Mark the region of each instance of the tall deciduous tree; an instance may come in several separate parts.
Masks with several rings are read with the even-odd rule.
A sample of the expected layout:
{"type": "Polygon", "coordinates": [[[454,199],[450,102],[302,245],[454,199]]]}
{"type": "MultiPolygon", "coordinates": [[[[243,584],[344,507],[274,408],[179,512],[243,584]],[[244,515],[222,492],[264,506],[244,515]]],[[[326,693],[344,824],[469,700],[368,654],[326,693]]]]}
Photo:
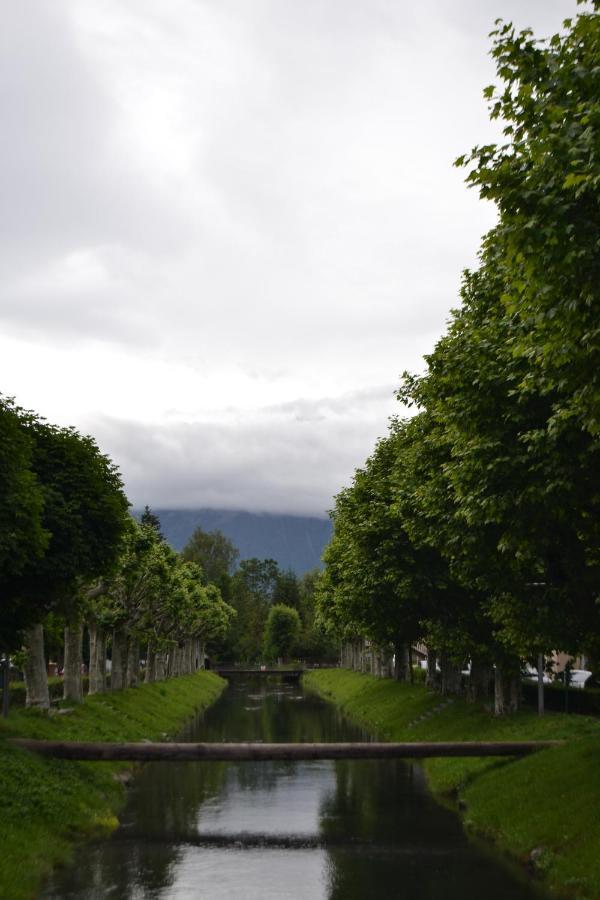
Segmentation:
{"type": "Polygon", "coordinates": [[[270,659],[286,658],[290,655],[300,634],[300,617],[296,609],[281,603],[276,603],[270,608],[265,627],[264,638],[264,649],[266,657],[270,659]]]}
{"type": "Polygon", "coordinates": [[[206,531],[199,527],[194,532],[181,554],[184,561],[196,563],[202,568],[204,584],[212,583],[218,586],[223,596],[229,598],[231,591],[231,580],[239,555],[239,551],[234,545],[220,530],[206,531]]]}
{"type": "MultiPolygon", "coordinates": [[[[120,542],[128,516],[128,506],[118,471],[110,459],[101,453],[93,438],[79,435],[73,428],[58,428],[29,415],[25,422],[25,430],[31,445],[31,469],[40,486],[43,498],[41,526],[50,536],[44,555],[30,555],[19,571],[2,575],[1,592],[8,602],[10,613],[9,624],[13,637],[17,630],[38,625],[49,611],[60,608],[66,611],[81,585],[95,581],[113,565],[118,555],[120,542]]],[[[38,635],[31,632],[30,636],[36,653],[40,646],[38,635]]],[[[43,666],[36,664],[35,671],[43,671],[43,666]]],[[[39,696],[40,691],[36,685],[32,691],[39,696]]]]}
{"type": "MultiPolygon", "coordinates": [[[[32,415],[18,408],[10,399],[0,396],[0,571],[5,577],[19,574],[31,560],[43,556],[51,535],[43,528],[42,521],[44,501],[43,491],[32,467],[33,443],[27,429],[28,423],[32,422],[32,415]]],[[[6,612],[3,611],[2,619],[7,619],[6,612]]],[[[2,627],[7,628],[8,624],[5,620],[2,627]]]]}

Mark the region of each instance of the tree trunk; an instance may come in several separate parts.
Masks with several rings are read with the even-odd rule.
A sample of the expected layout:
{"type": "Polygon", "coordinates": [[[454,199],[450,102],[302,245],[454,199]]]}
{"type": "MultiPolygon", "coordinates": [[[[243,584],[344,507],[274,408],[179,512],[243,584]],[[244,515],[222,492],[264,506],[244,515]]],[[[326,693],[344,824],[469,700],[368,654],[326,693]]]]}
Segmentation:
{"type": "Polygon", "coordinates": [[[10,659],[8,651],[6,651],[2,665],[3,678],[2,683],[3,692],[2,697],[2,717],[7,719],[9,712],[10,688],[10,659]]]}
{"type": "Polygon", "coordinates": [[[426,677],[426,687],[433,689],[438,689],[439,685],[439,682],[437,670],[437,651],[429,646],[428,651],[426,677]]]}
{"type": "Polygon", "coordinates": [[[181,653],[179,645],[175,644],[172,648],[170,652],[170,656],[169,661],[170,665],[169,668],[171,677],[178,677],[180,673],[180,657],[181,653]]]}
{"type": "Polygon", "coordinates": [[[75,702],[81,702],[83,698],[82,673],[83,655],[83,622],[75,621],[65,626],[64,633],[64,668],[63,699],[75,702]]]}
{"type": "Polygon", "coordinates": [[[190,674],[194,671],[193,666],[193,659],[194,655],[193,651],[194,647],[194,640],[191,638],[187,638],[184,643],[183,653],[184,661],[182,674],[190,674]]]}
{"type": "Polygon", "coordinates": [[[452,694],[459,694],[461,691],[461,671],[460,667],[449,659],[446,653],[442,653],[440,657],[441,679],[441,692],[443,695],[452,694]]]}
{"type": "Polygon", "coordinates": [[[386,650],[386,660],[385,662],[386,666],[385,673],[385,677],[389,678],[393,678],[394,676],[393,648],[389,647],[386,650]]]}
{"type": "Polygon", "coordinates": [[[471,667],[467,691],[467,700],[470,702],[484,702],[488,700],[490,696],[490,687],[493,676],[494,678],[492,665],[488,661],[475,658],[471,659],[471,667]]]}
{"type": "Polygon", "coordinates": [[[346,668],[351,670],[353,667],[353,643],[348,641],[344,646],[343,653],[344,653],[343,666],[346,668]]]}
{"type": "Polygon", "coordinates": [[[26,706],[44,709],[49,709],[50,704],[47,675],[47,671],[44,653],[44,639],[43,626],[39,624],[29,628],[25,633],[25,647],[27,654],[24,669],[26,692],[26,706]]]}
{"type": "Polygon", "coordinates": [[[166,654],[163,652],[156,652],[155,657],[155,681],[161,681],[165,680],[166,676],[166,654]]]}
{"type": "Polygon", "coordinates": [[[395,657],[394,666],[394,678],[398,681],[409,681],[410,673],[410,658],[408,645],[397,641],[394,646],[395,657]]]}
{"type": "Polygon", "coordinates": [[[128,641],[126,629],[116,627],[113,631],[112,642],[111,690],[121,690],[125,685],[125,681],[128,646],[128,641]]]}
{"type": "Polygon", "coordinates": [[[538,715],[542,716],[545,712],[544,676],[545,658],[543,653],[538,654],[537,669],[538,702],[538,715]]]}
{"type": "Polygon", "coordinates": [[[126,682],[126,688],[135,687],[139,684],[140,664],[139,642],[132,637],[129,642],[127,657],[126,682]]]}
{"type": "Polygon", "coordinates": [[[106,692],[106,638],[104,630],[97,623],[92,621],[88,624],[88,629],[90,644],[89,691],[90,695],[106,692]]]}
{"type": "Polygon", "coordinates": [[[520,674],[512,668],[501,668],[498,664],[495,669],[494,690],[494,709],[495,715],[500,716],[513,713],[518,710],[520,703],[520,674]]]}
{"type": "Polygon", "coordinates": [[[156,679],[156,653],[151,642],[149,642],[147,648],[146,662],[145,679],[145,683],[153,683],[156,679]]]}

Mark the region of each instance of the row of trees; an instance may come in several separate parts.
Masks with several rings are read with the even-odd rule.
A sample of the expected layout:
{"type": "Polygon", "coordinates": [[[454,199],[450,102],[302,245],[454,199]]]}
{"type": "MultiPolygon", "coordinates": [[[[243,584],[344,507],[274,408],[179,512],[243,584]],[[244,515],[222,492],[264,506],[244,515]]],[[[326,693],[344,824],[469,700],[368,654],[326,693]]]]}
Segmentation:
{"type": "Polygon", "coordinates": [[[564,32],[542,42],[499,22],[492,45],[502,86],[486,88],[492,118],[504,121],[505,144],[478,147],[456,164],[470,167],[468,182],[498,206],[498,223],[483,239],[478,270],[464,273],[460,309],[453,311],[447,332],[427,358],[423,376],[405,375],[397,398],[416,412],[412,418],[395,420],[349,488],[339,493],[333,514],[334,536],[325,554],[326,568],[320,599],[322,618],[349,640],[361,635],[381,646],[395,645],[398,677],[408,673],[408,649],[415,640],[425,640],[432,655],[442,658],[442,681],[448,691],[456,687],[459,667],[471,658],[471,696],[484,696],[494,667],[497,712],[516,708],[520,661],[556,650],[582,651],[597,660],[600,644],[600,328],[598,314],[600,275],[600,19],[595,2],[575,20],[564,22],[564,32]]]}
{"type": "Polygon", "coordinates": [[[193,670],[203,662],[205,642],[222,637],[236,613],[222,598],[218,587],[208,582],[197,564],[184,560],[167,546],[160,533],[159,522],[147,508],[140,524],[131,518],[119,473],[109,458],[102,454],[92,438],[78,434],[74,429],[54,427],[34,414],[17,407],[11,399],[0,397],[0,595],[3,603],[0,618],[0,646],[6,660],[22,647],[28,704],[48,708],[49,699],[44,648],[44,623],[51,615],[53,623],[64,623],[64,697],[73,700],[81,700],[84,627],[87,623],[89,647],[89,690],[93,693],[105,690],[107,648],[112,660],[111,685],[114,689],[137,683],[141,647],[146,657],[145,677],[148,681],[193,670]]]}

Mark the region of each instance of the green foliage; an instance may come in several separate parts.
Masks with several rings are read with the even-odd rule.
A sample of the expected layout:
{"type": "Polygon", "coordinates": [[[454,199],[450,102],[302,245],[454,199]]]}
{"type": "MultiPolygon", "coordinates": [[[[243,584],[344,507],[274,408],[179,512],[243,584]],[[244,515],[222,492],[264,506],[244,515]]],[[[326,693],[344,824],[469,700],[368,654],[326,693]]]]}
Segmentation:
{"type": "Polygon", "coordinates": [[[581,899],[600,898],[600,821],[596,813],[600,799],[600,782],[597,776],[600,759],[600,724],[597,719],[551,714],[541,717],[526,711],[508,719],[491,717],[480,708],[456,699],[451,705],[441,704],[439,696],[423,688],[341,670],[323,670],[304,674],[304,684],[340,706],[346,715],[390,741],[503,740],[567,739],[564,746],[526,757],[507,760],[444,758],[427,760],[424,764],[431,789],[454,800],[458,791],[466,808],[465,826],[494,840],[499,848],[526,862],[533,849],[543,850],[537,872],[547,885],[581,899]]]}
{"type": "Polygon", "coordinates": [[[299,609],[300,599],[300,586],[298,578],[292,570],[289,570],[278,573],[273,594],[273,603],[279,603],[299,609]]]}
{"type": "Polygon", "coordinates": [[[0,896],[6,900],[25,900],[37,894],[41,880],[55,865],[69,861],[74,842],[107,832],[118,825],[115,815],[124,802],[125,792],[122,784],[114,775],[132,767],[126,764],[83,763],[47,759],[11,747],[4,739],[8,736],[34,737],[39,739],[132,741],[161,739],[165,732],[176,734],[191,714],[215,701],[226,684],[214,674],[204,672],[158,684],[143,685],[135,689],[94,696],[78,706],[71,715],[48,717],[26,711],[11,712],[10,719],[0,722],[0,793],[2,797],[3,833],[2,864],[0,868],[0,896]]]}
{"type": "Polygon", "coordinates": [[[318,595],[324,572],[320,569],[314,569],[304,574],[299,581],[299,611],[301,619],[301,631],[297,644],[297,655],[301,659],[313,662],[333,661],[339,657],[339,640],[334,636],[330,634],[327,628],[318,615],[318,595]]]}
{"type": "Polygon", "coordinates": [[[139,641],[150,642],[155,649],[164,649],[191,637],[200,637],[204,643],[223,638],[235,614],[233,608],[223,601],[219,589],[213,584],[206,584],[202,569],[195,562],[185,561],[167,545],[160,535],[160,523],[151,522],[139,523],[130,518],[120,559],[113,577],[107,581],[105,593],[92,606],[94,617],[105,626],[125,628],[130,636],[139,641]]]}
{"type": "Polygon", "coordinates": [[[300,617],[297,610],[284,604],[277,603],[270,608],[265,627],[264,636],[264,650],[266,658],[273,660],[290,656],[294,648],[300,633],[300,617]]]}
{"type": "Polygon", "coordinates": [[[415,449],[415,440],[419,436],[412,424],[395,422],[388,438],[380,441],[363,469],[357,470],[352,485],[337,496],[333,514],[334,532],[332,540],[325,552],[326,573],[320,588],[320,615],[347,638],[359,633],[378,644],[408,644],[424,636],[427,621],[441,614],[450,615],[448,608],[461,599],[461,589],[450,577],[447,564],[435,547],[415,540],[409,531],[410,523],[406,493],[399,493],[398,484],[406,487],[408,457],[415,449]]]}
{"type": "Polygon", "coordinates": [[[44,498],[39,482],[32,468],[33,444],[26,427],[31,415],[16,407],[10,399],[0,396],[0,571],[10,576],[18,575],[32,557],[37,559],[45,552],[50,536],[42,524],[44,498]]]}
{"type": "Polygon", "coordinates": [[[238,661],[253,662],[261,659],[263,648],[263,637],[266,620],[272,603],[280,573],[276,562],[271,559],[261,560],[253,558],[241,562],[232,579],[231,588],[231,603],[237,614],[227,639],[218,650],[222,658],[238,661]]]}
{"type": "Polygon", "coordinates": [[[410,422],[397,421],[335,503],[333,539],[325,554],[326,571],[320,590],[321,614],[340,635],[360,634],[380,643],[396,632],[422,638],[457,657],[472,656],[515,666],[518,659],[559,648],[573,653],[585,647],[595,654],[600,643],[600,328],[598,321],[600,247],[600,18],[596,1],[556,35],[544,41],[499,22],[492,47],[501,84],[485,88],[492,116],[504,122],[505,144],[480,146],[456,162],[469,167],[468,182],[498,206],[498,223],[483,239],[478,270],[464,273],[460,308],[452,313],[447,332],[427,358],[423,376],[405,375],[398,397],[419,412],[410,422]]]}
{"type": "Polygon", "coordinates": [[[182,551],[182,558],[187,562],[193,562],[200,566],[204,574],[205,583],[211,583],[217,585],[228,600],[231,590],[231,577],[239,556],[239,551],[233,544],[221,531],[217,530],[207,532],[198,526],[182,551]]]}
{"type": "Polygon", "coordinates": [[[540,41],[529,30],[517,34],[511,26],[500,22],[494,34],[493,55],[502,84],[497,90],[490,108],[491,117],[503,121],[506,144],[476,147],[462,163],[471,167],[468,180],[485,197],[496,202],[501,216],[495,241],[501,246],[506,285],[501,298],[507,312],[523,325],[514,343],[514,353],[528,362],[527,388],[543,394],[555,394],[548,425],[551,430],[569,430],[575,424],[595,436],[600,432],[599,406],[600,391],[599,368],[600,334],[597,313],[599,262],[598,258],[600,162],[598,151],[598,122],[600,118],[600,21],[597,2],[567,24],[562,34],[540,41]]]}
{"type": "Polygon", "coordinates": [[[159,517],[151,511],[150,507],[146,505],[140,519],[141,526],[148,526],[154,529],[158,538],[162,541],[164,541],[164,537],[161,531],[161,526],[159,517]]]}
{"type": "MultiPolygon", "coordinates": [[[[106,574],[115,564],[128,517],[128,507],[119,472],[109,458],[102,454],[91,437],[79,435],[74,429],[53,427],[30,413],[19,413],[18,419],[22,434],[18,463],[21,481],[30,493],[36,484],[40,496],[29,502],[26,497],[23,521],[27,521],[27,509],[39,517],[34,543],[24,541],[21,560],[1,572],[0,589],[5,603],[0,630],[0,642],[13,648],[20,630],[43,619],[46,613],[60,606],[66,606],[82,585],[93,581],[106,574]]],[[[9,415],[2,424],[10,423],[9,432],[14,435],[15,420],[9,415]]],[[[21,520],[14,508],[5,515],[21,520]]],[[[11,502],[16,503],[19,497],[13,493],[11,502]]]]}

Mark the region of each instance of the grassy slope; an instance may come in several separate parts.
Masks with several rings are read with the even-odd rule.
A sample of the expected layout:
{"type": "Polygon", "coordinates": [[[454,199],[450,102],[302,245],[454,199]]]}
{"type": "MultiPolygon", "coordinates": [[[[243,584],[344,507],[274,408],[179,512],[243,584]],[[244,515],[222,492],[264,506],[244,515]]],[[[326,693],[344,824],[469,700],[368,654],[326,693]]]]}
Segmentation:
{"type": "Polygon", "coordinates": [[[72,714],[47,717],[35,711],[19,710],[0,723],[0,805],[2,824],[0,859],[0,896],[5,900],[19,900],[33,897],[42,879],[55,864],[67,861],[74,841],[114,828],[118,822],[115,816],[124,799],[125,791],[119,775],[131,768],[131,764],[83,763],[45,759],[11,747],[3,738],[15,735],[43,739],[88,740],[125,740],[161,739],[180,730],[185,721],[196,711],[209,705],[218,697],[226,683],[213,673],[203,672],[169,681],[91,697],[75,708],[72,714]]]}
{"type": "Polygon", "coordinates": [[[526,711],[505,719],[495,719],[479,707],[457,699],[445,706],[444,699],[419,685],[411,686],[343,670],[324,670],[304,675],[305,685],[337,704],[351,718],[378,733],[382,739],[401,741],[447,740],[503,740],[567,738],[565,746],[516,760],[427,759],[425,766],[432,791],[441,794],[459,793],[466,805],[465,825],[497,842],[499,847],[525,861],[534,848],[538,848],[536,868],[548,886],[579,898],[600,898],[600,721],[588,718],[554,713],[541,717],[526,711]]]}

